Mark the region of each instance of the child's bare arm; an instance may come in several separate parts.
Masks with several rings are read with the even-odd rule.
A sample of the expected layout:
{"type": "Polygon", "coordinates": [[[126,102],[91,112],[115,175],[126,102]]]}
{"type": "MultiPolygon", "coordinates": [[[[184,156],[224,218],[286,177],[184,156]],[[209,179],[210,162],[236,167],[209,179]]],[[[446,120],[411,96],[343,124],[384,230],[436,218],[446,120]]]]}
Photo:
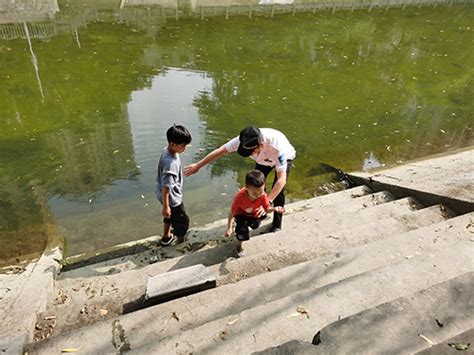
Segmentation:
{"type": "Polygon", "coordinates": [[[227,229],[225,235],[227,236],[231,236],[232,234],[232,224],[233,216],[232,209],[229,210],[227,225],[227,229]]]}
{"type": "Polygon", "coordinates": [[[168,218],[171,216],[171,209],[169,205],[169,188],[167,187],[163,187],[162,190],[162,198],[163,202],[162,213],[163,217],[168,218]]]}
{"type": "Polygon", "coordinates": [[[271,213],[275,212],[283,214],[284,212],[285,214],[285,210],[284,207],[280,206],[275,206],[277,207],[269,207],[266,211],[266,213],[271,213]]]}

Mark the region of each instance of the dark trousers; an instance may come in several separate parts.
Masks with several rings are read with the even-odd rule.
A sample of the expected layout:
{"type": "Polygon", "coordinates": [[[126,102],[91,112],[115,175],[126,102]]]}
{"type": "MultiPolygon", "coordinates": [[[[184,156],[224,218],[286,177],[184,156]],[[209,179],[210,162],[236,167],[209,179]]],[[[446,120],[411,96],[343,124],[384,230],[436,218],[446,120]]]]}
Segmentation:
{"type": "MultiPolygon", "coordinates": [[[[274,207],[279,206],[284,207],[285,203],[285,186],[281,191],[274,200],[273,203],[274,207]]],[[[273,220],[272,229],[278,228],[281,229],[282,223],[282,214],[274,212],[274,216],[273,220]]],[[[257,163],[255,169],[260,171],[264,174],[266,179],[274,167],[267,166],[261,165],[257,163]]],[[[287,160],[287,168],[286,172],[287,178],[287,182],[293,164],[293,160],[287,160]]],[[[275,184],[277,179],[277,175],[275,170],[274,182],[273,180],[272,189],[275,184]]]]}
{"type": "Polygon", "coordinates": [[[260,225],[261,221],[266,218],[266,213],[262,217],[258,218],[251,217],[246,215],[238,215],[234,217],[236,221],[235,234],[236,232],[236,238],[241,241],[245,241],[249,240],[249,227],[253,229],[257,229],[260,225]]]}
{"type": "Polygon", "coordinates": [[[163,222],[171,225],[173,229],[173,233],[178,237],[184,237],[188,231],[189,225],[189,218],[186,213],[184,208],[184,204],[182,204],[171,208],[171,216],[168,218],[163,218],[163,222]]]}

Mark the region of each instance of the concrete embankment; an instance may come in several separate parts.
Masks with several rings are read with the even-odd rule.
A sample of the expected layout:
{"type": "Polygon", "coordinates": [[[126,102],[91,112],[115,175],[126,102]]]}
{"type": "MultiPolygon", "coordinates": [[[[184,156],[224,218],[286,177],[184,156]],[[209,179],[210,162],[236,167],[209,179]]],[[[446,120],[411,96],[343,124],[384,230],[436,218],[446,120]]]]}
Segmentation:
{"type": "MultiPolygon", "coordinates": [[[[35,339],[28,347],[29,354],[48,354],[61,352],[64,348],[77,348],[83,353],[113,353],[127,351],[138,353],[221,353],[225,352],[278,354],[282,351],[306,353],[389,352],[414,352],[426,350],[437,343],[442,350],[450,339],[468,344],[470,331],[474,326],[474,304],[471,296],[474,292],[474,204],[472,160],[474,150],[470,149],[454,154],[411,163],[393,169],[349,174],[360,186],[343,191],[291,204],[284,220],[284,228],[276,233],[268,233],[268,221],[245,245],[246,257],[236,258],[233,249],[233,240],[224,237],[225,221],[219,221],[207,227],[191,231],[185,244],[163,249],[152,240],[141,242],[139,253],[101,261],[94,264],[78,260],[68,264],[69,270],[57,276],[45,309],[31,307],[31,314],[37,316],[35,339]],[[145,297],[158,293],[167,296],[166,283],[175,299],[155,304],[145,297]],[[182,293],[169,283],[173,275],[181,275],[182,293]],[[198,287],[190,295],[189,284],[198,287]],[[207,235],[210,242],[199,246],[207,235]]],[[[14,319],[17,310],[9,309],[9,320],[14,319]]],[[[8,348],[9,342],[1,345],[8,352],[19,348],[8,348]]]]}

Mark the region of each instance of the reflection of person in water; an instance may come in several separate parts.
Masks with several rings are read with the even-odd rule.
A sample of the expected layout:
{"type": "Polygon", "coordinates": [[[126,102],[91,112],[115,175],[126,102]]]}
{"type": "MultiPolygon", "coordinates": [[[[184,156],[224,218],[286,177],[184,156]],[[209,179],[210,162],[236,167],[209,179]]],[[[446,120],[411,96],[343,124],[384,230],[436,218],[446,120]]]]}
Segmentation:
{"type": "MultiPolygon", "coordinates": [[[[274,129],[268,128],[264,128],[260,129],[253,126],[248,126],[241,131],[239,135],[217,149],[207,155],[200,161],[185,167],[185,175],[189,176],[197,172],[204,166],[231,152],[235,152],[244,157],[250,157],[256,161],[255,169],[260,171],[267,177],[274,167],[275,169],[275,176],[271,191],[268,195],[270,202],[277,206],[283,207],[285,203],[285,186],[296,155],[295,149],[290,143],[284,134],[274,129]]],[[[280,230],[282,223],[282,213],[274,213],[274,217],[272,227],[273,232],[280,230]]],[[[262,207],[258,212],[259,217],[265,213],[265,212],[262,207]]]]}

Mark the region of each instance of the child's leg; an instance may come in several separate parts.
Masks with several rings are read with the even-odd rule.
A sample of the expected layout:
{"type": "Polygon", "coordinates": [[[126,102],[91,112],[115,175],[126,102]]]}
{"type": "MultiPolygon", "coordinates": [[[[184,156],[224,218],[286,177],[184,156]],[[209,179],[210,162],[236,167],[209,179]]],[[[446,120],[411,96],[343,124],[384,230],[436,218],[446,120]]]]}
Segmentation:
{"type": "Polygon", "coordinates": [[[184,208],[184,204],[180,205],[172,208],[171,220],[174,233],[178,239],[178,243],[184,242],[186,234],[188,230],[189,226],[189,218],[186,213],[184,208]]]}
{"type": "Polygon", "coordinates": [[[241,252],[243,250],[242,243],[243,245],[243,241],[239,240],[237,240],[236,243],[235,248],[237,252],[241,252]]]}
{"type": "Polygon", "coordinates": [[[165,237],[169,237],[171,233],[170,234],[171,230],[171,223],[169,222],[165,222],[165,220],[164,219],[163,226],[163,235],[161,236],[165,237]]]}
{"type": "Polygon", "coordinates": [[[237,240],[236,243],[235,248],[240,257],[243,252],[243,246],[242,248],[243,241],[249,240],[249,217],[242,215],[237,215],[236,217],[235,215],[236,224],[235,231],[237,240]]]}
{"type": "Polygon", "coordinates": [[[236,223],[235,232],[238,240],[242,241],[249,240],[249,217],[248,217],[244,215],[239,215],[235,216],[236,223]]]}
{"type": "Polygon", "coordinates": [[[171,244],[173,240],[173,238],[171,234],[171,222],[170,218],[164,218],[163,221],[163,235],[161,239],[161,245],[163,246],[167,246],[171,244]]]}

